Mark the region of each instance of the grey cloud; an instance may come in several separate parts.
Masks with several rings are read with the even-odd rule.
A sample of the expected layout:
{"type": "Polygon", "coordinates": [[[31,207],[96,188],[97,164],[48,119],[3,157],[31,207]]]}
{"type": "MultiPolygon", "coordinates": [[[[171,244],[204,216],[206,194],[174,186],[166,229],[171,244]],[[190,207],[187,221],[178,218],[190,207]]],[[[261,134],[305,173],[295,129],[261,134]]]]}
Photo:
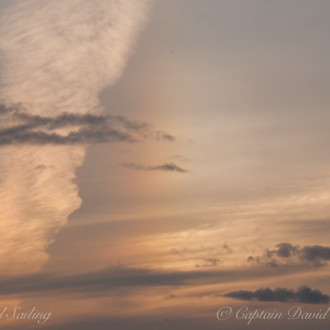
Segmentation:
{"type": "Polygon", "coordinates": [[[280,257],[285,258],[287,258],[291,256],[292,255],[296,255],[298,252],[298,247],[293,246],[289,243],[281,243],[277,245],[277,250],[275,250],[275,254],[280,257]]]}
{"type": "Polygon", "coordinates": [[[300,251],[300,256],[305,260],[313,262],[317,262],[321,260],[325,261],[330,260],[330,247],[314,245],[315,246],[304,246],[300,251]]]}
{"type": "Polygon", "coordinates": [[[126,163],[122,165],[124,166],[131,169],[143,171],[158,171],[156,170],[163,171],[167,171],[183,173],[189,172],[185,169],[184,169],[173,163],[165,163],[161,165],[151,166],[144,165],[142,164],[130,163],[126,163]]]}
{"type": "Polygon", "coordinates": [[[176,248],[172,248],[169,252],[170,254],[175,256],[183,260],[198,260],[198,263],[194,264],[196,268],[201,268],[206,267],[204,268],[216,267],[220,264],[221,260],[219,257],[233,253],[232,249],[225,243],[218,247],[210,246],[206,246],[202,245],[197,248],[191,248],[185,247],[180,249],[176,248]]]}
{"type": "Polygon", "coordinates": [[[175,139],[175,137],[164,131],[157,131],[156,134],[156,138],[162,140],[174,141],[175,139]]]}
{"type": "MultiPolygon", "coordinates": [[[[260,277],[274,276],[274,273],[266,269],[243,269],[229,270],[199,269],[188,271],[169,271],[142,269],[126,268],[116,267],[89,273],[85,273],[73,275],[64,275],[48,273],[42,273],[13,277],[0,277],[0,293],[2,296],[13,295],[48,295],[52,292],[65,295],[76,294],[93,296],[99,296],[103,293],[107,294],[123,288],[137,289],[151,287],[178,286],[193,286],[231,282],[250,278],[254,279],[260,277]]],[[[281,274],[296,272],[298,270],[294,269],[285,271],[281,274]]]]}
{"type": "Polygon", "coordinates": [[[221,251],[225,252],[229,254],[233,253],[233,251],[225,242],[222,246],[221,251]]]}
{"type": "Polygon", "coordinates": [[[65,293],[74,292],[95,294],[98,295],[103,291],[114,290],[123,287],[147,287],[170,286],[186,285],[196,281],[201,281],[204,283],[210,280],[214,281],[228,275],[228,272],[211,271],[169,272],[155,271],[144,269],[116,268],[112,268],[96,272],[83,274],[63,276],[58,276],[46,273],[35,274],[17,277],[7,278],[0,278],[0,294],[4,295],[25,294],[30,293],[37,294],[56,290],[57,292],[61,291],[65,293]]]}
{"type": "Polygon", "coordinates": [[[10,106],[0,105],[0,115],[1,119],[0,132],[0,145],[23,144],[32,144],[36,145],[51,144],[55,144],[59,145],[66,144],[94,143],[115,142],[137,142],[149,137],[160,138],[167,140],[170,135],[163,131],[162,137],[147,123],[129,120],[122,116],[105,116],[89,114],[80,114],[64,113],[54,117],[49,117],[29,114],[19,105],[10,106]],[[70,132],[64,135],[55,130],[63,128],[71,128],[70,132]]]}
{"type": "Polygon", "coordinates": [[[204,262],[200,264],[196,264],[196,268],[204,267],[208,268],[210,267],[214,267],[218,266],[218,265],[220,261],[218,258],[206,258],[202,259],[203,261],[204,262]]]}
{"type": "Polygon", "coordinates": [[[38,145],[49,144],[64,145],[68,144],[91,143],[118,142],[135,142],[138,140],[136,138],[128,133],[115,130],[108,130],[102,131],[90,129],[81,129],[76,132],[71,132],[65,136],[55,133],[48,133],[39,131],[35,132],[19,132],[15,134],[5,134],[4,136],[0,130],[0,145],[23,144],[29,144],[38,145]]]}
{"type": "Polygon", "coordinates": [[[321,293],[321,291],[317,290],[313,290],[307,286],[303,286],[295,290],[291,290],[284,288],[278,288],[273,290],[269,288],[261,289],[254,291],[246,291],[242,290],[238,291],[230,292],[223,296],[228,297],[244,300],[251,300],[255,299],[261,301],[273,301],[282,302],[293,301],[302,303],[321,304],[327,304],[329,301],[329,296],[321,293]]]}
{"type": "Polygon", "coordinates": [[[18,106],[14,106],[10,108],[10,107],[5,106],[4,104],[0,104],[0,115],[6,114],[15,110],[17,110],[18,106]]]}
{"type": "Polygon", "coordinates": [[[300,247],[299,245],[295,246],[289,243],[280,243],[275,246],[275,249],[269,249],[265,250],[264,255],[260,256],[249,256],[247,260],[249,262],[254,262],[260,264],[265,264],[271,266],[277,266],[283,262],[290,262],[294,260],[294,258],[301,262],[308,263],[312,263],[316,266],[321,266],[330,259],[330,247],[326,246],[321,246],[317,245],[311,246],[306,246],[300,247]]]}

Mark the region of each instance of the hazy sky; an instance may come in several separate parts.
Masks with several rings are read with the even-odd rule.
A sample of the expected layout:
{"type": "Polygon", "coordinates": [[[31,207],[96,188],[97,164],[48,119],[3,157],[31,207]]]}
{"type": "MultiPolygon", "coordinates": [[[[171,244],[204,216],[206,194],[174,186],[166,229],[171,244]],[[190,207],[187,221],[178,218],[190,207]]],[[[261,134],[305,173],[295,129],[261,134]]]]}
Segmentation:
{"type": "MultiPolygon", "coordinates": [[[[246,329],[246,320],[218,321],[216,313],[223,306],[284,312],[296,305],[307,311],[325,311],[329,308],[330,213],[329,128],[330,45],[327,40],[330,27],[330,3],[326,1],[190,0],[121,1],[42,0],[0,1],[0,120],[1,271],[0,281],[3,292],[1,304],[11,310],[18,306],[25,310],[33,308],[53,314],[42,327],[48,329],[220,329],[246,329]]],[[[256,320],[249,327],[253,329],[310,329],[328,329],[330,316],[324,320],[256,320]]],[[[13,329],[35,329],[36,320],[0,320],[13,329]]]]}

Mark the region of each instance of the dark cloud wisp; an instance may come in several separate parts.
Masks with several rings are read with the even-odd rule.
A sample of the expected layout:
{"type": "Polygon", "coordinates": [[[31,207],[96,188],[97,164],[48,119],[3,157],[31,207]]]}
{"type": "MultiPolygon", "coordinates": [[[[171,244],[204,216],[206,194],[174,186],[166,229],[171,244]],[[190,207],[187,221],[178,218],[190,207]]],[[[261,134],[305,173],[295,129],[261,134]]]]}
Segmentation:
{"type": "Polygon", "coordinates": [[[156,138],[159,140],[167,140],[171,142],[175,140],[175,137],[172,135],[164,131],[157,131],[156,134],[156,138]]]}
{"type": "Polygon", "coordinates": [[[137,142],[150,137],[158,139],[170,140],[171,135],[162,131],[162,135],[159,135],[159,131],[155,131],[151,125],[143,122],[129,120],[122,116],[105,116],[89,114],[90,113],[82,114],[65,113],[52,117],[47,116],[33,115],[24,110],[21,106],[17,105],[8,107],[0,104],[0,145],[27,144],[37,145],[50,144],[60,145],[73,144],[82,144],[112,142],[137,142]]]}
{"type": "Polygon", "coordinates": [[[284,288],[278,288],[273,290],[269,288],[261,289],[254,291],[248,291],[242,290],[238,291],[230,292],[223,296],[233,298],[244,300],[248,300],[269,301],[284,302],[293,301],[302,303],[319,304],[325,304],[329,303],[329,296],[325,294],[318,290],[314,290],[306,286],[302,286],[296,290],[291,290],[284,288]]]}
{"type": "Polygon", "coordinates": [[[123,166],[134,170],[147,171],[160,171],[175,172],[184,173],[188,172],[187,170],[182,168],[175,164],[171,162],[172,163],[165,163],[160,165],[152,166],[145,165],[141,164],[131,163],[124,163],[123,166]]]}
{"type": "Polygon", "coordinates": [[[71,293],[92,294],[98,295],[102,292],[109,292],[120,288],[176,286],[186,285],[200,282],[204,283],[210,281],[214,282],[223,277],[231,275],[224,271],[211,271],[166,272],[154,270],[142,269],[120,268],[111,268],[96,272],[73,275],[58,275],[46,273],[42,273],[8,278],[0,278],[0,293],[2,296],[20,294],[18,295],[31,293],[36,294],[48,293],[51,291],[61,292],[65,294],[71,293]]]}

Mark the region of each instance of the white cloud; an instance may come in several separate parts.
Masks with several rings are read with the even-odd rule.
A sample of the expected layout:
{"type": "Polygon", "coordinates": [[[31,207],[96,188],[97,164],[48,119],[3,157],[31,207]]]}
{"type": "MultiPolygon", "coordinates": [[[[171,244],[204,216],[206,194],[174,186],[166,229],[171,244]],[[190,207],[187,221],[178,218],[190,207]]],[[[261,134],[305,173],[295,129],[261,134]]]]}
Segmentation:
{"type": "MultiPolygon", "coordinates": [[[[98,96],[102,89],[114,83],[121,75],[148,10],[148,1],[114,0],[95,0],[91,1],[77,0],[26,0],[14,2],[2,11],[0,19],[0,49],[2,60],[1,66],[0,97],[6,105],[21,103],[32,114],[54,116],[65,111],[72,113],[101,113],[98,96]]],[[[68,215],[78,208],[81,203],[75,182],[75,170],[84,160],[85,150],[84,146],[11,146],[0,148],[0,200],[0,219],[1,263],[0,270],[12,271],[31,271],[39,268],[48,257],[44,250],[54,238],[54,234],[66,223],[68,215]]]]}

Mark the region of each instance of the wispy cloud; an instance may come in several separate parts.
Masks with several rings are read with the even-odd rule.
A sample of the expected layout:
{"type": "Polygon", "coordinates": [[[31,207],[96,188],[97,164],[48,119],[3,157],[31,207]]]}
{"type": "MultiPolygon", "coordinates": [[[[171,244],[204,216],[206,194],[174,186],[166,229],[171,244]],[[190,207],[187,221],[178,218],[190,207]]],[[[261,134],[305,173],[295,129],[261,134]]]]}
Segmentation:
{"type": "Polygon", "coordinates": [[[216,267],[220,263],[220,259],[216,258],[204,258],[203,260],[202,258],[202,263],[199,263],[194,266],[197,268],[203,268],[216,267]]]}
{"type": "Polygon", "coordinates": [[[0,177],[0,225],[7,230],[0,232],[1,249],[0,254],[1,262],[0,271],[11,272],[29,272],[40,268],[47,258],[45,250],[58,230],[67,222],[67,217],[80,206],[81,201],[78,195],[78,189],[74,181],[76,168],[82,164],[85,154],[84,144],[97,142],[136,141],[150,133],[144,124],[117,117],[98,116],[104,110],[99,100],[100,91],[118,81],[137,40],[137,36],[147,16],[150,1],[110,0],[96,0],[92,2],[81,0],[26,0],[21,1],[11,1],[0,11],[0,41],[1,61],[0,92],[3,106],[0,106],[0,177]]]}
{"type": "Polygon", "coordinates": [[[112,268],[96,272],[64,276],[58,276],[46,273],[42,273],[17,277],[12,277],[9,279],[0,278],[0,294],[5,295],[11,295],[29,293],[45,293],[51,291],[62,291],[66,294],[74,292],[79,292],[84,293],[89,292],[93,294],[99,295],[101,291],[107,291],[127,287],[150,287],[173,286],[186,285],[192,281],[202,281],[213,279],[213,281],[222,276],[228,275],[227,272],[213,271],[203,271],[171,272],[143,269],[117,268],[112,268]]]}
{"type": "Polygon", "coordinates": [[[30,106],[32,112],[54,114],[63,111],[78,112],[95,111],[99,106],[98,96],[102,89],[115,83],[122,73],[128,58],[131,54],[139,33],[146,19],[150,0],[133,1],[125,0],[96,0],[91,3],[80,0],[49,0],[45,2],[40,0],[13,1],[3,12],[0,23],[0,47],[5,60],[2,69],[1,81],[5,82],[2,87],[2,96],[13,102],[30,106]]]}
{"type": "MultiPolygon", "coordinates": [[[[103,293],[108,295],[115,290],[119,290],[127,288],[136,289],[146,288],[188,286],[191,288],[207,284],[211,285],[215,285],[250,279],[273,277],[274,273],[268,269],[232,269],[222,270],[211,268],[196,268],[192,270],[182,271],[141,268],[112,267],[107,269],[91,272],[68,275],[49,273],[39,273],[21,276],[0,277],[0,294],[3,296],[28,295],[48,295],[55,291],[56,294],[69,295],[73,293],[84,295],[99,296],[103,293]]],[[[281,275],[292,273],[292,271],[286,271],[281,275]]],[[[210,296],[220,296],[211,292],[210,296]]],[[[249,293],[248,297],[254,298],[253,294],[249,293]]],[[[235,293],[228,293],[231,295],[235,293]]]]}
{"type": "Polygon", "coordinates": [[[284,288],[278,288],[273,290],[269,288],[259,289],[255,291],[246,291],[242,290],[238,291],[230,292],[223,296],[228,297],[235,298],[243,300],[251,300],[255,299],[261,301],[273,301],[282,302],[293,301],[302,303],[321,304],[327,304],[329,301],[329,296],[325,294],[318,290],[313,290],[307,286],[303,286],[295,290],[291,290],[284,288]]]}
{"type": "MultiPolygon", "coordinates": [[[[2,119],[0,126],[0,145],[23,144],[32,144],[36,145],[49,144],[56,144],[60,145],[67,144],[99,143],[106,142],[137,142],[149,137],[160,139],[159,132],[154,130],[152,126],[148,123],[130,120],[123,116],[106,116],[90,114],[63,113],[53,117],[40,115],[32,115],[27,112],[20,106],[9,106],[0,105],[0,119],[2,119]],[[59,133],[59,129],[65,129],[66,133],[59,133]]],[[[168,140],[168,134],[164,132],[161,136],[163,139],[168,140]]]]}
{"type": "Polygon", "coordinates": [[[174,163],[165,163],[160,165],[152,166],[145,165],[141,164],[133,163],[126,163],[122,166],[135,170],[146,171],[163,171],[174,172],[185,173],[189,171],[185,169],[184,169],[180,167],[174,163]]]}
{"type": "Polygon", "coordinates": [[[157,131],[156,134],[156,138],[160,140],[164,140],[173,141],[176,139],[175,136],[174,136],[170,134],[165,131],[157,131]]]}

